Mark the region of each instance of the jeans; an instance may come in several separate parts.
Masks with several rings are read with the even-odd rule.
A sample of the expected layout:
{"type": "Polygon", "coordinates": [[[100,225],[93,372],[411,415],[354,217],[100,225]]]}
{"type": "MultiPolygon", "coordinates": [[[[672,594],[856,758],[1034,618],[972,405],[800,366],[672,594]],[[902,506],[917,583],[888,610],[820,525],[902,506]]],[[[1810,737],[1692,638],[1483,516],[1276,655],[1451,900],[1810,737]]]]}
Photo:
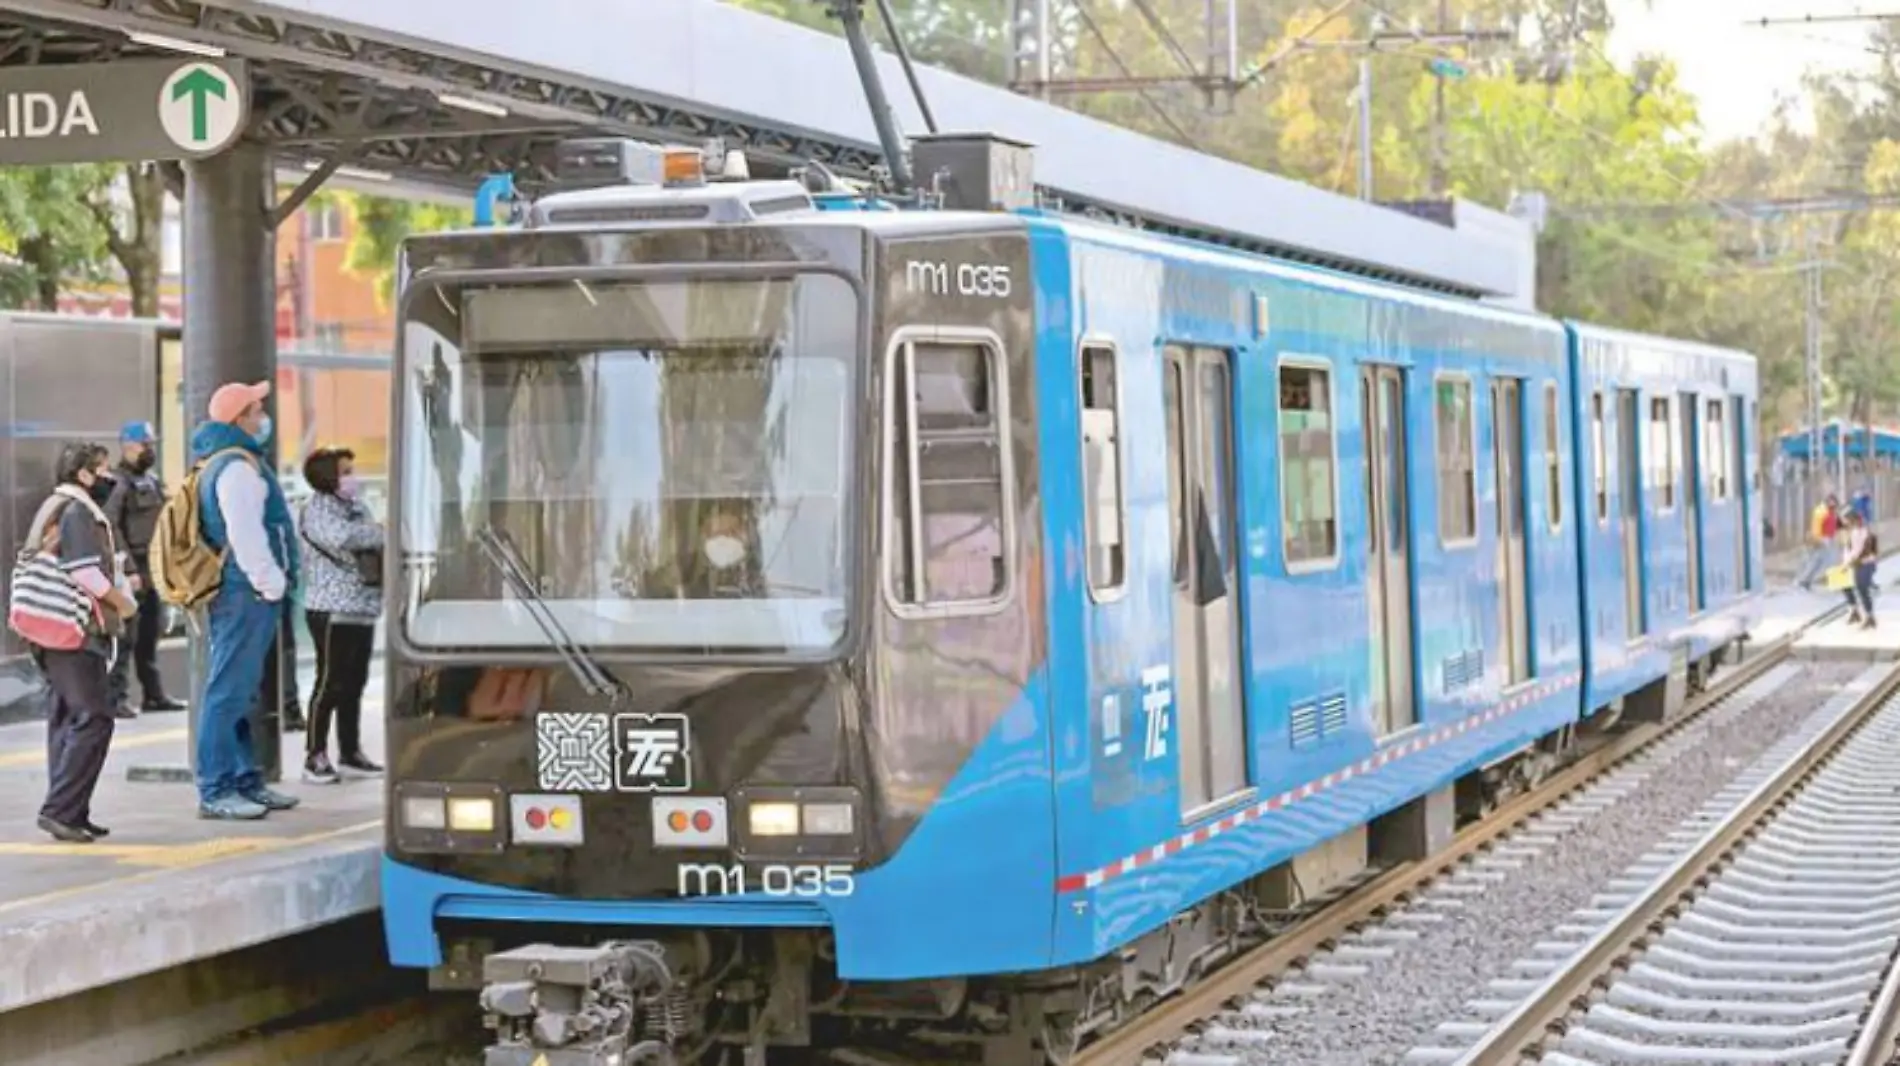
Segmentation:
{"type": "Polygon", "coordinates": [[[1873,615],[1872,589],[1876,566],[1872,563],[1864,563],[1853,566],[1853,585],[1844,591],[1850,609],[1858,611],[1865,618],[1871,620],[1873,615]]]}
{"type": "Polygon", "coordinates": [[[242,581],[228,580],[210,604],[208,621],[210,660],[199,722],[196,775],[202,803],[261,787],[263,780],[256,767],[250,721],[251,711],[258,701],[266,663],[283,605],[264,601],[242,581]]]}
{"type": "Polygon", "coordinates": [[[375,624],[332,620],[330,613],[306,609],[305,616],[316,650],[317,678],[310,703],[306,753],[310,758],[325,753],[333,717],[337,728],[340,758],[361,755],[360,734],[361,704],[374,647],[375,624]]]}
{"type": "Polygon", "coordinates": [[[1837,549],[1831,544],[1820,544],[1812,547],[1795,579],[1795,583],[1805,588],[1811,585],[1827,568],[1837,549]]]}

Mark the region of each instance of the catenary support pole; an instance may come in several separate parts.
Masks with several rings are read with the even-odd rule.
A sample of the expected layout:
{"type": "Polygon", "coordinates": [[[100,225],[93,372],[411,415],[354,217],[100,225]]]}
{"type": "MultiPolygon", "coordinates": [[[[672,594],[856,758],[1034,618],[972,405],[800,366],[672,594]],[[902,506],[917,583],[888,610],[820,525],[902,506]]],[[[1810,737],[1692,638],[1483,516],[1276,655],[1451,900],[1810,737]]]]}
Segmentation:
{"type": "MultiPolygon", "coordinates": [[[[231,382],[276,382],[274,237],[269,218],[273,187],[267,152],[253,145],[241,144],[217,156],[185,163],[183,327],[185,424],[193,428],[206,416],[209,398],[218,387],[231,382]]],[[[192,693],[188,716],[187,767],[133,767],[129,775],[133,780],[175,780],[191,777],[204,694],[206,641],[200,625],[194,625],[190,638],[192,693]]],[[[251,718],[251,734],[258,765],[270,782],[281,779],[280,696],[261,694],[251,718]]],[[[281,685],[282,669],[265,671],[281,685]]],[[[268,401],[274,420],[276,395],[268,401]]]]}

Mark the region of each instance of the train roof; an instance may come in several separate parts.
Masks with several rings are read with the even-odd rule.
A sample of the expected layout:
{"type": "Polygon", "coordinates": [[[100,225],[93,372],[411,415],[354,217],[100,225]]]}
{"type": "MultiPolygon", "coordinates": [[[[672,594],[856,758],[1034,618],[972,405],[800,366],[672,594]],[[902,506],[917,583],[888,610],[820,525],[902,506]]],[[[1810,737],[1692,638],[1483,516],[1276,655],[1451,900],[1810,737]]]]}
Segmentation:
{"type": "MultiPolygon", "coordinates": [[[[622,185],[552,194],[531,208],[532,228],[505,232],[567,232],[653,225],[759,224],[795,228],[849,228],[869,232],[885,239],[999,231],[1037,225],[1055,228],[1075,239],[1219,269],[1265,273],[1287,280],[1488,320],[1556,332],[1562,325],[1549,317],[1243,249],[1226,247],[1175,235],[1143,231],[1083,216],[1038,209],[1016,211],[825,209],[809,198],[799,209],[754,213],[750,206],[768,199],[780,205],[800,191],[795,182],[718,182],[682,188],[622,185]],[[705,208],[699,217],[655,218],[653,206],[705,208]],[[613,217],[616,204],[626,207],[623,217],[613,217]]],[[[427,235],[436,239],[474,239],[495,229],[464,229],[427,235]]]]}
{"type": "Polygon", "coordinates": [[[1604,326],[1568,319],[1563,322],[1583,340],[1598,340],[1632,349],[1649,351],[1665,355],[1697,355],[1707,358],[1745,363],[1752,367],[1758,364],[1758,357],[1747,351],[1692,341],[1604,326]]]}
{"type": "Polygon", "coordinates": [[[1086,242],[1181,260],[1217,269],[1240,270],[1263,273],[1285,280],[1322,286],[1375,299],[1382,299],[1497,322],[1505,322],[1554,333],[1563,331],[1560,321],[1545,315],[1365,277],[1322,266],[1285,260],[1246,250],[1213,245],[1171,235],[1150,233],[1079,217],[1027,211],[1028,218],[1054,226],[1086,242]]]}

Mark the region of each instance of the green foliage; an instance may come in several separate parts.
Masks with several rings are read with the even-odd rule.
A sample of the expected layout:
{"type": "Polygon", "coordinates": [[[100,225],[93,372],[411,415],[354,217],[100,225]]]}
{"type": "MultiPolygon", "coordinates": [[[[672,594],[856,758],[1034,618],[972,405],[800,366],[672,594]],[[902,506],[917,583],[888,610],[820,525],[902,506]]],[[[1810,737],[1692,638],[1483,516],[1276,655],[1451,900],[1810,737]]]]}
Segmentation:
{"type": "Polygon", "coordinates": [[[70,280],[94,280],[106,275],[108,260],[106,234],[89,205],[101,197],[119,170],[111,165],[0,168],[0,250],[8,259],[0,264],[0,307],[53,310],[62,286],[70,280]]]}
{"type": "Polygon", "coordinates": [[[380,303],[387,308],[393,294],[398,254],[402,240],[409,235],[463,227],[472,224],[472,209],[347,193],[325,194],[336,198],[353,218],[345,267],[359,276],[373,279],[380,303]]]}
{"type": "MultiPolygon", "coordinates": [[[[1704,144],[1695,102],[1665,59],[1644,56],[1618,70],[1602,50],[1613,20],[1609,0],[1383,0],[1340,6],[1332,0],[1245,4],[1237,12],[1240,65],[1259,74],[1232,100],[1207,95],[1190,78],[1208,68],[1203,0],[1148,0],[1139,4],[1053,4],[1052,76],[1059,79],[1147,78],[1141,89],[1053,95],[1058,102],[1110,122],[1350,195],[1358,184],[1358,48],[1379,12],[1387,34],[1439,25],[1512,30],[1513,41],[1448,48],[1388,38],[1371,58],[1375,197],[1388,202],[1428,198],[1436,189],[1499,209],[1531,191],[1545,195],[1552,213],[1540,240],[1538,304],[1551,313],[1740,347],[1760,356],[1768,417],[1791,422],[1801,417],[1804,281],[1796,265],[1809,255],[1828,259],[1823,334],[1829,393],[1850,418],[1900,411],[1900,308],[1889,296],[1900,278],[1900,210],[1772,218],[1710,204],[1719,201],[1849,194],[1900,195],[1900,25],[1887,24],[1874,35],[1881,67],[1871,79],[1817,76],[1805,87],[1812,131],[1785,115],[1751,142],[1704,144]],[[1433,58],[1456,58],[1470,76],[1442,82],[1429,69],[1433,58]]],[[[1012,78],[1007,0],[890,0],[909,47],[923,59],[1001,84],[1012,78]]],[[[821,0],[731,0],[752,9],[833,32],[821,0]]]]}

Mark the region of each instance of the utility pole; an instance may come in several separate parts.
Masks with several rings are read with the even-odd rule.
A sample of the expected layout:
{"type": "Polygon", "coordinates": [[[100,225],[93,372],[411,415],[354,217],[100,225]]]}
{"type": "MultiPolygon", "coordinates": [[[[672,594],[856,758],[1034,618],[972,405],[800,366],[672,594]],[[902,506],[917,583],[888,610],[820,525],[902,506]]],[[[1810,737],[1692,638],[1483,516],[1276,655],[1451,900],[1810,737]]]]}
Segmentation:
{"type": "MultiPolygon", "coordinates": [[[[1442,199],[1448,186],[1446,139],[1447,112],[1445,72],[1434,68],[1434,113],[1430,149],[1429,193],[1432,199],[1442,199]]],[[[1449,32],[1449,0],[1439,0],[1437,33],[1443,35],[1449,32]]]]}
{"type": "Polygon", "coordinates": [[[1804,284],[1804,357],[1809,438],[1809,474],[1813,485],[1825,477],[1826,461],[1823,449],[1823,411],[1822,316],[1823,312],[1822,263],[1818,258],[1812,228],[1805,230],[1803,242],[1804,256],[1801,266],[1804,284]]]}
{"type": "Polygon", "coordinates": [[[1359,59],[1359,80],[1357,92],[1359,117],[1360,163],[1359,198],[1369,202],[1374,198],[1374,171],[1372,125],[1372,75],[1371,56],[1368,52],[1359,59]]]}

